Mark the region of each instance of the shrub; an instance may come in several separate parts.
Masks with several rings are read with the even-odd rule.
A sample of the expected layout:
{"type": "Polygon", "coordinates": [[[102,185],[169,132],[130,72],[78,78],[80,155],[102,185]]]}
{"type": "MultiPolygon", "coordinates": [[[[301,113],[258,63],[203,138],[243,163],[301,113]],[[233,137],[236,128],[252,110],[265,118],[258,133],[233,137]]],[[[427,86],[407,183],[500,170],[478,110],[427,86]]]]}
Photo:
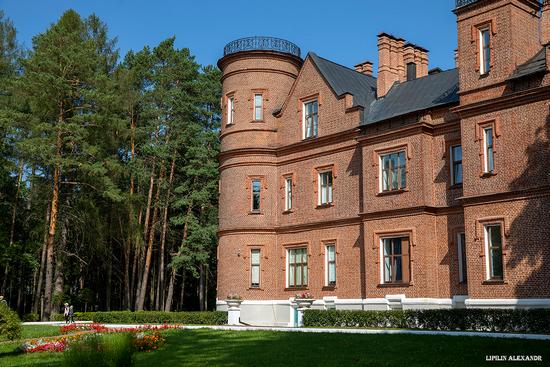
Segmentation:
{"type": "Polygon", "coordinates": [[[69,348],[63,353],[63,365],[69,367],[124,367],[133,365],[133,356],[135,349],[133,343],[133,338],[131,334],[121,333],[123,334],[108,334],[104,335],[94,334],[90,334],[71,344],[69,348]]]}
{"type": "Polygon", "coordinates": [[[22,320],[22,321],[27,322],[34,322],[39,321],[40,316],[36,313],[30,313],[23,315],[22,320]]]}
{"type": "MultiPolygon", "coordinates": [[[[138,311],[134,312],[128,311],[112,311],[108,312],[88,312],[86,313],[76,312],[74,316],[75,320],[82,321],[92,321],[98,323],[111,323],[130,324],[153,323],[157,324],[168,323],[190,324],[199,325],[222,325],[227,323],[227,313],[222,311],[194,312],[175,312],[153,311],[138,311]]],[[[55,321],[64,321],[62,315],[55,321]]]]}
{"type": "Polygon", "coordinates": [[[550,310],[544,309],[447,309],[443,310],[396,310],[386,311],[314,310],[305,310],[303,320],[304,326],[315,327],[348,327],[371,328],[397,328],[454,331],[480,331],[503,332],[550,333],[550,310]]]}
{"type": "Polygon", "coordinates": [[[0,303],[0,336],[11,340],[17,339],[21,337],[21,325],[20,320],[16,312],[12,310],[4,303],[0,303]]]}

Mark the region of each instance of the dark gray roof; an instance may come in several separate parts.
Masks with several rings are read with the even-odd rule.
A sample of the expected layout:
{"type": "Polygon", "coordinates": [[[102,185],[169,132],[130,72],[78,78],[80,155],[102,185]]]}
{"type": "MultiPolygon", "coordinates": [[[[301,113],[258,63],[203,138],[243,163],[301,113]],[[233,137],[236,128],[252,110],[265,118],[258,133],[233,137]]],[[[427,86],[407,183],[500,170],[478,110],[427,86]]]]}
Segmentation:
{"type": "Polygon", "coordinates": [[[414,112],[448,104],[459,102],[458,91],[458,69],[452,69],[438,73],[429,75],[413,80],[400,83],[395,83],[388,92],[385,97],[378,99],[370,105],[368,116],[364,119],[363,125],[373,123],[414,112]]]}
{"type": "Polygon", "coordinates": [[[310,51],[309,55],[316,66],[336,95],[340,97],[347,93],[354,95],[354,106],[362,106],[366,108],[369,105],[376,99],[376,89],[377,87],[376,78],[361,73],[318,56],[314,53],[310,51]]]}
{"type": "Polygon", "coordinates": [[[546,62],[546,48],[550,48],[550,45],[546,45],[533,57],[529,60],[523,64],[519,65],[514,72],[507,80],[512,80],[535,74],[547,71],[546,62]]]}
{"type": "Polygon", "coordinates": [[[362,106],[364,110],[361,125],[365,125],[423,110],[435,107],[458,102],[458,73],[457,69],[445,71],[402,83],[395,83],[384,98],[377,99],[376,94],[377,85],[376,78],[361,73],[318,56],[310,51],[309,56],[334,92],[339,97],[350,92],[354,97],[354,106],[362,106]]]}

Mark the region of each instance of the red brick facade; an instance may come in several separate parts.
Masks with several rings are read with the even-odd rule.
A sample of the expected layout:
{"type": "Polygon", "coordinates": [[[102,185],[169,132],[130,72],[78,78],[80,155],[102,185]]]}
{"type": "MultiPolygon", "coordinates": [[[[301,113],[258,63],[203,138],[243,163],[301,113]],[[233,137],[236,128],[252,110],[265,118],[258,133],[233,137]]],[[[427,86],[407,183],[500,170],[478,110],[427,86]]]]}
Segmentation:
{"type": "MultiPolygon", "coordinates": [[[[286,52],[260,50],[229,53],[218,62],[223,72],[223,118],[221,134],[218,270],[218,299],[223,300],[229,293],[237,293],[247,300],[287,300],[299,292],[308,292],[317,300],[331,295],[343,299],[379,299],[391,295],[403,295],[407,298],[451,299],[455,296],[467,296],[470,300],[550,298],[550,96],[549,49],[540,43],[546,33],[550,10],[541,14],[538,0],[481,0],[455,9],[458,21],[459,102],[444,104],[361,125],[364,111],[353,94],[338,95],[310,55],[303,60],[286,52]],[[409,247],[401,271],[408,271],[407,283],[385,283],[381,240],[394,236],[408,239],[409,247]],[[386,193],[381,186],[381,155],[404,151],[406,186],[386,193]],[[485,225],[501,224],[503,279],[489,280],[485,225]],[[299,289],[289,286],[288,249],[307,247],[308,286],[299,289]],[[304,139],[304,103],[313,100],[318,102],[318,132],[315,138],[304,139]],[[541,52],[545,53],[546,66],[543,72],[511,79],[519,67],[541,52]],[[451,181],[451,146],[462,145],[463,184],[454,186],[451,181]],[[480,29],[490,30],[490,72],[480,76],[480,29]],[[332,171],[332,203],[319,206],[320,172],[332,171]],[[336,245],[336,285],[327,284],[326,244],[336,245]],[[457,241],[459,232],[465,232],[467,282],[459,282],[459,257],[457,241]],[[484,173],[487,142],[484,137],[486,127],[492,127],[494,172],[484,173]],[[251,249],[260,249],[260,287],[251,287],[251,249]],[[254,121],[254,94],[263,94],[263,120],[254,121]],[[261,181],[259,212],[252,210],[253,179],[261,181]],[[292,178],[292,208],[285,211],[286,177],[292,178]],[[228,124],[228,98],[234,99],[234,124],[228,124]]],[[[427,50],[383,33],[379,37],[378,99],[390,92],[394,83],[405,83],[407,62],[417,62],[417,78],[427,77],[427,50]]],[[[357,71],[371,73],[369,63],[357,71]]]]}

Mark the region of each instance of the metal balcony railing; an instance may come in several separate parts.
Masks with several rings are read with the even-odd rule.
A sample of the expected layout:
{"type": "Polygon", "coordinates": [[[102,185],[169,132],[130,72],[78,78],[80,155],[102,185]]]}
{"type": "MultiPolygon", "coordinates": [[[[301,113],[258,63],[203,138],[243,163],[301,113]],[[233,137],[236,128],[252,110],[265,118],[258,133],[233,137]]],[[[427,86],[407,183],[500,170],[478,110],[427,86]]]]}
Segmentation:
{"type": "Polygon", "coordinates": [[[478,1],[479,0],[456,0],[456,8],[458,8],[469,5],[478,1]]]}
{"type": "Polygon", "coordinates": [[[235,40],[227,44],[224,48],[224,56],[244,51],[265,50],[291,54],[300,58],[301,53],[300,48],[293,43],[283,39],[270,37],[255,36],[257,37],[249,37],[235,40]]]}

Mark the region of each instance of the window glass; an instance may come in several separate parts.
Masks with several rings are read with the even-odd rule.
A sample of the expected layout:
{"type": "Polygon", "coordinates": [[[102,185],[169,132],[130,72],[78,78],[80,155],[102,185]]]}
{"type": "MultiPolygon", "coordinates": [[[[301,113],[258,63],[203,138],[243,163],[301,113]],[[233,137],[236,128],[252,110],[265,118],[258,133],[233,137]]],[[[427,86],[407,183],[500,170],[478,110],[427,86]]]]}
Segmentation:
{"type": "Polygon", "coordinates": [[[319,205],[329,204],[332,203],[333,179],[332,175],[332,171],[323,172],[319,173],[319,205]]]}
{"type": "Polygon", "coordinates": [[[461,145],[451,147],[452,170],[452,184],[462,184],[462,149],[461,145]]]}
{"type": "Polygon", "coordinates": [[[258,249],[255,249],[251,250],[251,286],[254,287],[259,287],[260,281],[260,250],[258,249]]]}
{"type": "Polygon", "coordinates": [[[400,283],[408,281],[408,273],[409,265],[408,248],[409,244],[408,237],[397,237],[395,238],[386,238],[382,239],[383,271],[383,281],[386,283],[400,283]]]}
{"type": "Polygon", "coordinates": [[[486,128],[485,130],[484,128],[485,140],[485,172],[490,173],[494,172],[494,157],[493,134],[493,129],[491,128],[486,128]]]}
{"type": "Polygon", "coordinates": [[[308,282],[307,255],[307,248],[300,248],[296,249],[288,249],[289,265],[288,277],[289,275],[288,283],[289,287],[303,287],[307,286],[308,282]]]}
{"type": "Polygon", "coordinates": [[[466,256],[465,237],[465,233],[459,233],[458,236],[458,250],[459,272],[459,281],[463,283],[467,282],[467,269],[466,256]]]}
{"type": "Polygon", "coordinates": [[[292,178],[286,178],[285,181],[285,210],[291,210],[292,208],[292,199],[293,201],[292,192],[292,178]]]}
{"type": "Polygon", "coordinates": [[[332,285],[336,284],[336,261],[335,246],[333,245],[328,245],[326,246],[327,256],[327,279],[328,285],[332,285]]]}
{"type": "Polygon", "coordinates": [[[261,94],[255,94],[254,99],[254,111],[255,115],[254,116],[255,120],[262,120],[263,118],[263,95],[261,94]]]}
{"type": "Polygon", "coordinates": [[[304,104],[304,124],[305,122],[304,130],[305,134],[304,138],[309,138],[318,136],[318,104],[317,100],[314,101],[308,102],[304,104]]]}
{"type": "Polygon", "coordinates": [[[227,115],[228,119],[227,123],[229,124],[233,124],[234,120],[234,97],[229,97],[228,99],[227,110],[228,108],[227,115]]]}
{"type": "Polygon", "coordinates": [[[481,44],[481,58],[480,62],[481,66],[481,75],[489,72],[491,64],[490,45],[490,33],[488,28],[480,30],[481,44]]]}
{"type": "Polygon", "coordinates": [[[259,180],[253,180],[252,183],[252,210],[254,211],[258,211],[260,210],[261,196],[261,181],[259,180]]]}
{"type": "Polygon", "coordinates": [[[501,225],[492,225],[486,227],[487,242],[489,259],[489,274],[491,279],[502,279],[503,275],[502,243],[501,225]]]}
{"type": "Polygon", "coordinates": [[[406,188],[406,158],[405,151],[398,152],[387,154],[381,156],[381,163],[382,191],[387,191],[398,190],[406,188]]]}

